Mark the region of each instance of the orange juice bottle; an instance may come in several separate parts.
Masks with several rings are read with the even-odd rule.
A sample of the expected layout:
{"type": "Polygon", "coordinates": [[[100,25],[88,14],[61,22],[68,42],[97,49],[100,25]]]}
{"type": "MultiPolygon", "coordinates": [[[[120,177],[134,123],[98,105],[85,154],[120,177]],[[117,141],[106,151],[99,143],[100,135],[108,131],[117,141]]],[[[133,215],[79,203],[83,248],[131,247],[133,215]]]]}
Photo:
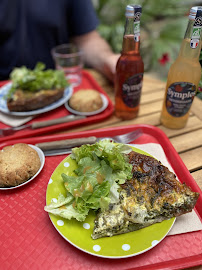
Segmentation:
{"type": "Polygon", "coordinates": [[[138,5],[127,5],[126,10],[126,21],[124,33],[122,50],[121,55],[117,63],[116,69],[115,82],[115,115],[120,118],[124,120],[135,118],[138,114],[141,94],[142,85],[144,69],[144,65],[140,53],[140,19],[142,8],[138,5]]]}
{"type": "Polygon", "coordinates": [[[201,40],[202,18],[202,7],[192,7],[190,11],[188,24],[184,39],[182,42],[179,54],[175,62],[171,66],[168,75],[165,95],[160,119],[162,124],[166,127],[176,129],[182,128],[186,125],[189,115],[190,108],[197,90],[198,86],[201,76],[201,66],[199,62],[199,58],[201,49],[201,40]]]}

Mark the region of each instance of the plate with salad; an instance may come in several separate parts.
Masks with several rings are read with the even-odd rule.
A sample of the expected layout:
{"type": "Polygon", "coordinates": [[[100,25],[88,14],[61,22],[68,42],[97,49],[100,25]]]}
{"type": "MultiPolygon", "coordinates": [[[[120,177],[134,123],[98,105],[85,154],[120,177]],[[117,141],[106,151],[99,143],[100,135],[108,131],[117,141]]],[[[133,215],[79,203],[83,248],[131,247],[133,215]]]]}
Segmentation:
{"type": "Polygon", "coordinates": [[[50,111],[59,107],[65,103],[71,96],[73,91],[72,87],[68,82],[65,77],[64,73],[60,70],[46,69],[44,63],[38,62],[33,70],[29,69],[24,66],[18,68],[14,68],[10,75],[11,82],[8,83],[1,87],[0,96],[0,111],[7,114],[11,115],[20,116],[27,116],[36,115],[50,111]]]}
{"type": "Polygon", "coordinates": [[[109,237],[102,237],[98,239],[93,237],[96,217],[98,213],[107,210],[111,204],[116,204],[119,200],[119,191],[120,185],[125,183],[131,176],[131,166],[128,162],[127,158],[127,154],[132,150],[145,155],[150,155],[143,151],[128,145],[120,144],[114,144],[108,140],[104,140],[91,145],[85,145],[73,148],[72,153],[63,160],[57,167],[49,180],[46,193],[46,205],[44,209],[48,214],[55,228],[62,237],[75,247],[89,254],[106,258],[121,258],[134,256],[142,253],[154,247],[167,235],[175,220],[174,218],[152,225],[142,229],[109,237]]]}

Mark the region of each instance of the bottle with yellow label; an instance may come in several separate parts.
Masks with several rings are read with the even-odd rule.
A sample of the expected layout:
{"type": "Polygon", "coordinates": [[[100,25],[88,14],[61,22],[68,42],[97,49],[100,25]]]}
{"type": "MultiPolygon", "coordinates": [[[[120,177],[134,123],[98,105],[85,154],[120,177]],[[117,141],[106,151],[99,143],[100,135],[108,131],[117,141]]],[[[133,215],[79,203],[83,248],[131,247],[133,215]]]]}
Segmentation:
{"type": "Polygon", "coordinates": [[[192,7],[190,10],[188,26],[185,35],[183,42],[182,42],[179,54],[176,60],[170,68],[168,75],[166,89],[160,121],[166,127],[175,129],[182,128],[186,125],[189,116],[189,112],[195,95],[196,93],[201,76],[201,66],[199,62],[199,58],[201,49],[201,42],[202,20],[202,7],[192,7]]]}

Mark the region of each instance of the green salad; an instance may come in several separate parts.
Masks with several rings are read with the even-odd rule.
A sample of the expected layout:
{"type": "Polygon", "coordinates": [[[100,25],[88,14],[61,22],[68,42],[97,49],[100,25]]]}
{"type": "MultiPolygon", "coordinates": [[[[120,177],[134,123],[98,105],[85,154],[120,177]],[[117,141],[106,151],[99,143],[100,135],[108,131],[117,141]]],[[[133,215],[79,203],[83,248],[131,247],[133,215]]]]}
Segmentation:
{"type": "Polygon", "coordinates": [[[49,69],[45,70],[46,67],[44,63],[38,62],[33,70],[27,68],[27,67],[23,66],[19,68],[14,68],[10,75],[10,79],[12,80],[12,85],[8,95],[11,96],[13,92],[15,92],[16,89],[20,89],[28,91],[34,92],[38,91],[42,89],[46,90],[49,89],[63,88],[67,86],[68,84],[67,80],[66,80],[64,72],[61,70],[55,70],[49,69]]]}
{"type": "Polygon", "coordinates": [[[109,203],[115,203],[119,201],[119,185],[132,178],[132,165],[128,163],[128,158],[127,154],[132,150],[129,146],[122,144],[115,144],[107,140],[103,140],[91,145],[83,145],[80,147],[73,148],[72,153],[70,156],[76,162],[78,167],[74,172],[74,176],[70,176],[63,173],[61,176],[65,187],[67,191],[67,196],[60,194],[56,202],[53,202],[44,208],[47,212],[69,219],[75,218],[79,221],[84,221],[90,210],[96,210],[100,209],[103,211],[108,208],[109,203]]]}

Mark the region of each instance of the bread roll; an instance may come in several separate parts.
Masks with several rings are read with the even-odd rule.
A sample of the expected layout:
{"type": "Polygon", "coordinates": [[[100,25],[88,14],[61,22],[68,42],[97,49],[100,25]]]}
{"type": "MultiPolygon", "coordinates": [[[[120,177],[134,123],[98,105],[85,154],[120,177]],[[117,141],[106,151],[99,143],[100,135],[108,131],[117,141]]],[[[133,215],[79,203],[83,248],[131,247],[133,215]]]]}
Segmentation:
{"type": "Polygon", "coordinates": [[[98,91],[91,89],[81,89],[73,94],[69,101],[69,106],[73,109],[80,112],[91,112],[95,111],[99,109],[103,106],[103,102],[100,94],[98,91]]]}
{"type": "Polygon", "coordinates": [[[37,173],[41,165],[40,159],[38,154],[37,151],[28,145],[23,143],[19,143],[12,146],[7,146],[3,148],[0,152],[0,187],[7,187],[16,186],[23,183],[28,180],[37,173]]]}

